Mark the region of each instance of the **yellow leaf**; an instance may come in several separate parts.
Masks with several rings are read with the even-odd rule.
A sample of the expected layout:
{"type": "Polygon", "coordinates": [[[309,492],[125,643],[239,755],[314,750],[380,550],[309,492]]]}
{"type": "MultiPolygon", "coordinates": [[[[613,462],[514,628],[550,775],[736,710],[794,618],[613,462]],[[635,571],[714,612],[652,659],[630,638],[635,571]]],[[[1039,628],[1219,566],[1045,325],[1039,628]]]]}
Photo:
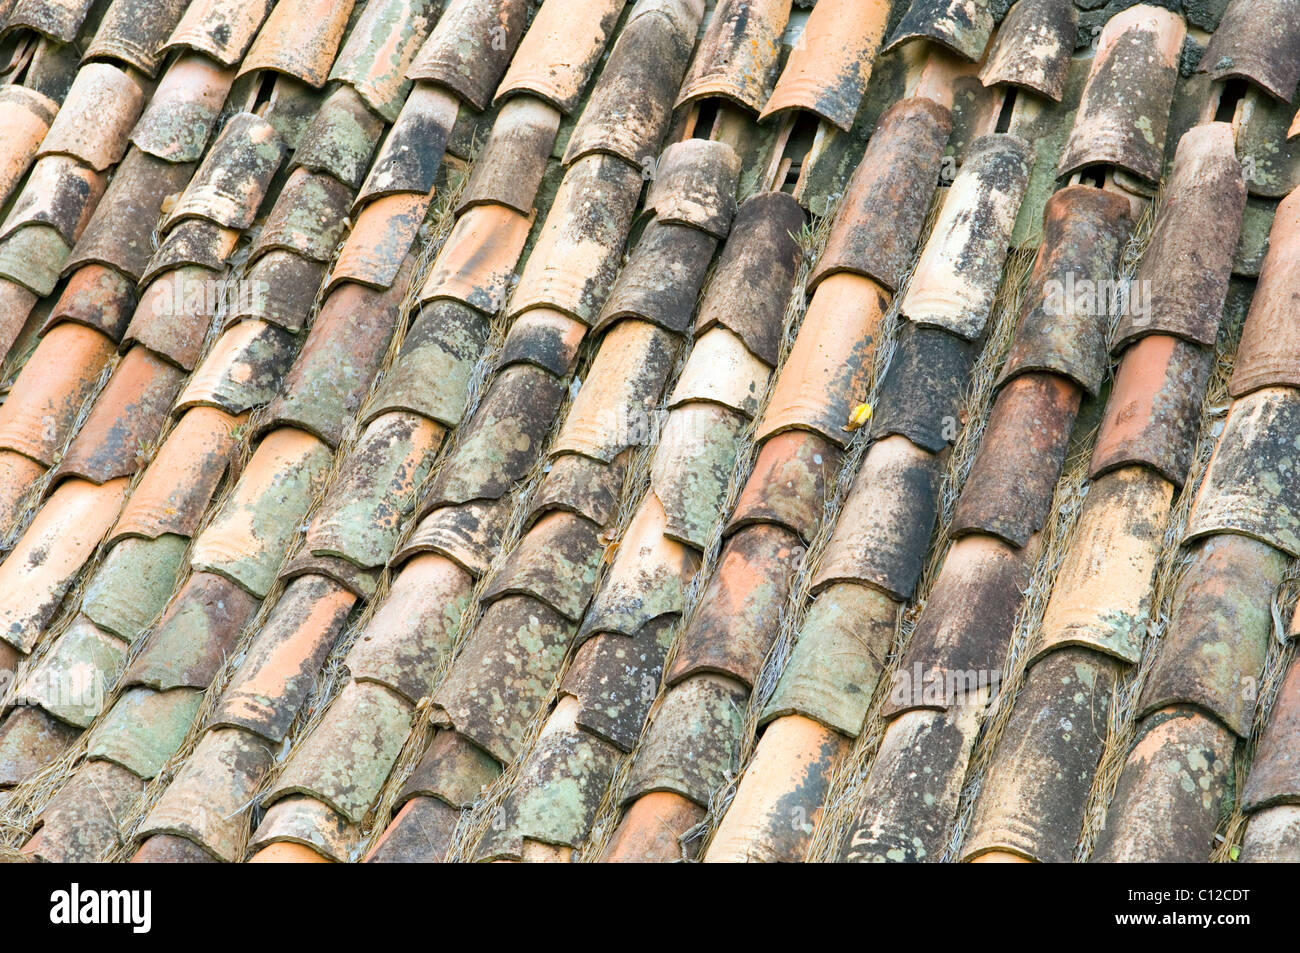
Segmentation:
{"type": "Polygon", "coordinates": [[[871,419],[873,411],[870,404],[865,402],[857,405],[852,411],[848,422],[844,429],[848,431],[855,431],[859,429],[863,426],[871,419]]]}

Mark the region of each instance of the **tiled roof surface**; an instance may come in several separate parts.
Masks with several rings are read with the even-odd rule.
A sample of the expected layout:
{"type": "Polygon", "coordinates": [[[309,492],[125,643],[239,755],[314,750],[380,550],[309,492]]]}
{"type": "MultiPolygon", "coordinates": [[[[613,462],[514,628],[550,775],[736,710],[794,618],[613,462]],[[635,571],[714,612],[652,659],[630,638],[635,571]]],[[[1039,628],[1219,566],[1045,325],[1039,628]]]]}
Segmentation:
{"type": "Polygon", "coordinates": [[[1300,861],[1300,674],[1294,557],[1300,556],[1300,194],[1300,0],[799,0],[0,0],[0,852],[17,860],[165,862],[676,861],[1300,861]]]}

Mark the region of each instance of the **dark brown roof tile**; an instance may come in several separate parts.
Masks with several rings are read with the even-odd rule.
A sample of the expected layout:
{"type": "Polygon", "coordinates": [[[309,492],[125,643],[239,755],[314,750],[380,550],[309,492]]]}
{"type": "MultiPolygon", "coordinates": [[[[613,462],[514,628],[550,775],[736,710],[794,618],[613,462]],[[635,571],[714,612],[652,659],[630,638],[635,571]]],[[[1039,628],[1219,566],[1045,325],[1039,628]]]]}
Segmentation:
{"type": "Polygon", "coordinates": [[[1103,418],[1091,462],[1092,476],[1135,463],[1147,465],[1180,487],[1185,479],[1196,443],[1200,421],[1200,410],[1213,365],[1213,352],[1167,335],[1153,335],[1140,340],[1123,353],[1103,418]]]}
{"type": "MultiPolygon", "coordinates": [[[[164,237],[141,277],[141,286],[148,286],[158,277],[174,270],[185,270],[173,289],[182,295],[169,301],[158,298],[159,288],[148,291],[141,297],[152,307],[140,317],[136,332],[148,325],[152,316],[178,319],[184,316],[199,315],[211,318],[215,300],[208,292],[221,280],[240,237],[238,229],[225,228],[204,219],[196,218],[182,221],[164,237]]],[[[158,351],[180,350],[159,339],[158,351]]]]}
{"type": "Polygon", "coordinates": [[[646,195],[645,212],[654,214],[660,223],[693,226],[721,240],[727,238],[736,210],[736,192],[740,170],[740,157],[727,143],[691,138],[669,145],[660,156],[646,195]]]}
{"type": "Polygon", "coordinates": [[[0,230],[0,238],[7,238],[22,229],[35,225],[52,227],[69,247],[76,244],[105,188],[106,177],[66,156],[52,155],[37,160],[23,190],[15,201],[0,230]]]}
{"type": "Polygon", "coordinates": [[[1142,296],[1142,313],[1138,313],[1132,296],[1115,337],[1118,345],[1124,344],[1144,333],[1172,334],[1208,347],[1216,342],[1246,199],[1240,164],[1234,153],[1232,127],[1224,123],[1210,123],[1193,128],[1180,140],[1171,176],[1165,187],[1165,197],[1149,244],[1135,279],[1135,291],[1142,296]]]}
{"type": "Polygon", "coordinates": [[[213,406],[233,415],[238,415],[270,401],[278,391],[283,378],[296,355],[298,341],[279,327],[256,320],[249,320],[230,326],[214,344],[177,399],[175,409],[176,414],[199,405],[213,406]]]}
{"type": "Polygon", "coordinates": [[[880,385],[871,423],[871,433],[878,438],[899,434],[931,453],[940,453],[955,441],[961,430],[961,414],[978,345],[939,329],[915,325],[909,321],[901,321],[890,365],[880,385]]]}
{"type": "Polygon", "coordinates": [[[490,604],[468,639],[443,683],[434,692],[433,701],[457,731],[500,761],[510,762],[522,753],[527,726],[544,704],[575,631],[575,625],[538,600],[525,596],[507,596],[490,604]]]}
{"type": "Polygon", "coordinates": [[[599,528],[586,520],[569,513],[555,512],[541,517],[489,578],[479,598],[486,603],[507,596],[527,594],[545,603],[568,620],[576,622],[580,619],[594,591],[603,550],[597,539],[599,528]]]}
{"type": "Polygon", "coordinates": [[[456,732],[442,731],[435,735],[427,751],[402,789],[401,798],[419,797],[434,798],[456,808],[468,807],[480,799],[487,787],[500,776],[501,768],[487,753],[456,732]]]}
{"type": "Polygon", "coordinates": [[[619,159],[597,154],[578,160],[566,173],[510,302],[511,316],[536,306],[556,309],[590,326],[598,316],[621,263],[624,246],[641,188],[641,175],[619,159]]]}
{"type": "Polygon", "coordinates": [[[1300,143],[1287,142],[1288,126],[1293,116],[1292,106],[1275,100],[1257,89],[1249,89],[1243,98],[1236,125],[1237,152],[1242,161],[1248,191],[1253,195],[1280,199],[1300,185],[1300,143]]]}
{"type": "Polygon", "coordinates": [[[1213,33],[1198,68],[1220,81],[1232,78],[1244,78],[1258,85],[1280,100],[1291,102],[1300,76],[1300,22],[1296,19],[1294,6],[1286,0],[1235,0],[1228,7],[1217,29],[1213,33]]]}
{"type": "Polygon", "coordinates": [[[625,5],[625,0],[565,0],[559,3],[553,1],[542,4],[514,55],[495,95],[496,103],[511,95],[528,94],[549,103],[567,115],[575,111],[600,57],[625,5]]]}
{"type": "Polygon", "coordinates": [[[1238,399],[1261,387],[1300,385],[1300,377],[1295,372],[1295,363],[1300,357],[1300,336],[1294,332],[1293,291],[1297,277],[1297,244],[1300,239],[1300,193],[1283,201],[1279,206],[1269,238],[1269,249],[1243,331],[1230,384],[1230,392],[1238,399]]]}
{"type": "Polygon", "coordinates": [[[1048,372],[1070,379],[1094,397],[1104,381],[1108,364],[1105,342],[1112,308],[1110,291],[1117,281],[1121,256],[1133,225],[1129,200],[1121,194],[1087,186],[1071,186],[1056,193],[1048,203],[1044,217],[1044,237],[1025,298],[1021,320],[999,380],[1003,384],[1022,374],[1048,372]]]}
{"type": "Polygon", "coordinates": [[[78,33],[92,6],[92,0],[17,0],[4,28],[5,32],[25,27],[61,43],[70,43],[77,39],[78,33]]]}
{"type": "Polygon", "coordinates": [[[554,511],[575,513],[603,526],[610,523],[618,503],[629,456],[621,456],[608,464],[576,454],[564,454],[551,461],[545,477],[530,501],[533,515],[554,511]]]}
{"type": "Polygon", "coordinates": [[[910,600],[925,561],[937,515],[940,468],[938,458],[902,437],[894,436],[874,443],[867,454],[813,578],[814,592],[837,582],[855,582],[876,586],[900,601],[910,600]]]}
{"type": "Polygon", "coordinates": [[[758,114],[771,97],[779,69],[783,38],[790,12],[790,4],[784,0],[723,0],[717,4],[704,35],[698,46],[677,101],[677,107],[698,99],[719,97],[730,100],[758,114]]]}
{"type": "Polygon", "coordinates": [[[1077,33],[1078,12],[1074,0],[1020,0],[1011,9],[1001,25],[989,55],[980,72],[980,79],[987,85],[1006,84],[1031,90],[1059,103],[1063,96],[1077,33]]]}
{"type": "Polygon", "coordinates": [[[65,265],[65,273],[89,263],[108,265],[137,281],[142,277],[154,252],[152,238],[166,197],[182,191],[194,170],[193,164],[162,161],[139,149],[132,149],[119,166],[65,265]]]}
{"type": "Polygon", "coordinates": [[[477,205],[499,204],[530,217],[558,132],[561,114],[549,105],[531,97],[525,96],[512,99],[501,106],[487,139],[475,160],[461,197],[461,210],[477,205]]]}
{"type": "Polygon", "coordinates": [[[227,316],[227,326],[244,319],[264,320],[294,334],[303,330],[312,313],[317,294],[326,276],[326,264],[306,260],[291,252],[270,251],[258,259],[248,272],[247,280],[254,293],[236,295],[227,316]]]}
{"type": "Polygon", "coordinates": [[[628,752],[632,751],[642,731],[663,671],[664,660],[676,628],[673,617],[662,617],[643,627],[631,638],[618,633],[606,633],[587,640],[578,650],[560,688],[562,695],[572,696],[580,705],[574,720],[580,728],[628,752]]]}
{"type": "Polygon", "coordinates": [[[150,77],[155,76],[162,63],[161,48],[178,24],[189,0],[114,0],[105,13],[84,56],[84,60],[114,60],[131,66],[150,77]]]}
{"type": "Polygon", "coordinates": [[[33,706],[19,706],[9,713],[0,726],[0,783],[7,787],[18,785],[38,772],[65,751],[80,735],[80,729],[64,722],[33,706]]]}
{"type": "Polygon", "coordinates": [[[970,61],[978,61],[987,47],[995,25],[987,0],[911,0],[910,6],[891,36],[885,50],[890,50],[910,40],[921,39],[940,44],[970,61]]]}
{"type": "Polygon", "coordinates": [[[865,784],[865,795],[856,823],[846,840],[841,859],[853,863],[901,863],[936,862],[941,858],[957,808],[963,780],[978,727],[983,698],[976,698],[944,711],[909,711],[889,724],[865,784]]]}
{"type": "Polygon", "coordinates": [[[587,328],[582,322],[550,308],[536,308],[519,316],[512,321],[501,351],[500,365],[529,364],[543,369],[556,376],[565,376],[574,369],[578,356],[578,348],[586,338],[587,328]]]}
{"type": "Polygon", "coordinates": [[[1152,184],[1160,181],[1169,112],[1187,26],[1176,12],[1144,3],[1113,16],[1100,35],[1092,70],[1070,135],[1057,169],[1062,176],[1091,165],[1114,165],[1152,184]]]}
{"type": "Polygon", "coordinates": [[[432,193],[441,164],[447,139],[458,114],[459,102],[455,96],[442,89],[421,85],[414,90],[407,99],[398,118],[385,139],[356,200],[357,207],[381,197],[401,193],[412,193],[423,196],[432,193]]]}
{"type": "Polygon", "coordinates": [[[671,684],[705,671],[727,675],[751,687],[756,683],[764,660],[776,636],[795,573],[803,561],[804,548],[796,536],[784,528],[769,524],[760,524],[741,529],[725,543],[717,569],[703,593],[700,604],[686,628],[666,680],[671,684]]]}
{"type": "Polygon", "coordinates": [[[817,531],[835,487],[835,479],[842,461],[843,452],[838,446],[813,431],[793,430],[778,434],[763,442],[753,469],[727,525],[728,534],[752,525],[771,524],[788,529],[810,543],[817,531]]]}
{"type": "Polygon", "coordinates": [[[704,11],[704,0],[642,0],[632,8],[578,122],[570,135],[564,158],[566,164],[591,152],[609,152],[636,166],[647,167],[657,155],[671,118],[672,106],[687,66],[704,11]]]}
{"type": "Polygon", "coordinates": [[[283,157],[283,147],[273,126],[264,119],[250,113],[238,113],[229,120],[203,160],[190,183],[167,217],[163,227],[169,230],[182,220],[193,217],[202,218],[224,227],[243,230],[250,226],[283,157]]]}
{"type": "Polygon", "coordinates": [[[192,0],[184,15],[164,47],[163,52],[176,48],[189,48],[205,54],[225,66],[234,66],[243,58],[259,28],[274,5],[274,0],[192,0]]]}
{"type": "Polygon", "coordinates": [[[529,0],[450,0],[430,37],[421,49],[407,75],[410,79],[441,84],[454,91],[477,110],[486,109],[497,85],[514,55],[528,22],[529,0]]]}
{"type": "Polygon", "coordinates": [[[97,331],[113,342],[120,340],[137,306],[134,281],[117,271],[99,264],[90,264],[72,273],[65,284],[63,292],[51,310],[40,332],[43,338],[54,328],[63,323],[78,324],[97,331]]]}
{"type": "Polygon", "coordinates": [[[696,326],[697,335],[717,326],[726,327],[739,336],[750,350],[767,364],[775,366],[778,358],[785,309],[802,255],[797,241],[805,220],[797,202],[784,193],[770,192],[753,195],[742,204],[733,221],[730,235],[721,252],[700,305],[696,326]]]}
{"type": "Polygon", "coordinates": [[[944,147],[952,128],[951,111],[927,99],[915,97],[897,103],[880,118],[862,159],[850,181],[824,251],[809,278],[809,291],[827,276],[841,271],[871,277],[892,291],[910,263],[938,179],[944,147]]]}
{"type": "Polygon", "coordinates": [[[651,323],[672,332],[684,334],[690,326],[701,289],[718,241],[706,233],[689,226],[650,221],[619,274],[594,328],[598,332],[627,317],[651,323]]]}
{"type": "MultiPolygon", "coordinates": [[[[407,285],[399,278],[390,290],[380,292],[355,284],[346,284],[329,295],[283,385],[282,393],[266,409],[266,426],[289,425],[315,433],[332,446],[337,446],[350,419],[358,412],[383,361],[394,331],[407,285]]],[[[403,272],[411,266],[409,257],[403,272]]]]}

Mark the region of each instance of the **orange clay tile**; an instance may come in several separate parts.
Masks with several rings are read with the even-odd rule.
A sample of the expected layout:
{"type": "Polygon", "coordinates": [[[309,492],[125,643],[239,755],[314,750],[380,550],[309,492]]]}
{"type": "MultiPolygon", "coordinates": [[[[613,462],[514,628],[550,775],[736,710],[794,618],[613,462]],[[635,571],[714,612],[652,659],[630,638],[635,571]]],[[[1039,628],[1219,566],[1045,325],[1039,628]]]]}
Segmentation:
{"type": "Polygon", "coordinates": [[[441,298],[458,300],[488,314],[495,314],[502,306],[533,221],[513,209],[494,204],[470,207],[460,216],[434,262],[420,292],[419,301],[426,302],[441,298]]]}
{"type": "Polygon", "coordinates": [[[436,83],[454,91],[476,110],[482,111],[488,106],[495,88],[516,50],[528,22],[529,0],[449,0],[431,36],[421,49],[407,75],[414,80],[436,83]]]}
{"type": "Polygon", "coordinates": [[[28,89],[20,85],[7,85],[0,88],[0,111],[5,117],[5,135],[0,140],[0,203],[6,202],[34,160],[36,152],[59,108],[57,103],[37,91],[28,89]]]}
{"type": "Polygon", "coordinates": [[[0,638],[29,654],[47,623],[52,619],[68,589],[117,515],[126,492],[128,481],[122,477],[99,486],[82,480],[65,482],[46,501],[25,533],[0,565],[0,638]]]}
{"type": "Polygon", "coordinates": [[[16,282],[0,277],[0,353],[7,353],[21,334],[40,296],[16,282]]]}
{"type": "Polygon", "coordinates": [[[689,69],[676,105],[707,98],[724,98],[755,113],[760,112],[771,96],[778,70],[783,36],[788,22],[791,4],[786,0],[723,0],[716,7],[689,69]]]}
{"type": "Polygon", "coordinates": [[[55,479],[77,476],[97,483],[135,473],[140,467],[139,455],[144,447],[156,439],[166,419],[167,412],[185,376],[182,371],[141,347],[135,347],[124,356],[95,402],[85,422],[57,467],[55,479]]]}
{"type": "Polygon", "coordinates": [[[46,467],[26,456],[10,451],[0,450],[0,532],[8,533],[19,513],[19,505],[33,485],[46,471],[46,467]]]}
{"type": "Polygon", "coordinates": [[[496,102],[510,95],[528,94],[551,104],[564,113],[571,113],[576,107],[625,4],[625,0],[548,0],[538,11],[513,58],[496,94],[496,102]]]}
{"type": "Polygon", "coordinates": [[[525,215],[530,215],[555,142],[562,117],[559,111],[550,105],[530,96],[513,97],[501,106],[488,137],[478,155],[462,194],[461,209],[476,205],[489,204],[503,205],[525,215]]]}
{"type": "Polygon", "coordinates": [[[62,154],[72,156],[101,172],[120,161],[126,150],[129,133],[139,116],[145,100],[145,92],[125,71],[106,63],[89,63],[81,68],[60,110],[42,144],[39,155],[62,154]]]}
{"type": "Polygon", "coordinates": [[[330,79],[344,82],[353,87],[372,108],[390,122],[395,119],[408,88],[406,72],[440,15],[442,4],[434,0],[382,0],[366,3],[330,73],[330,79]]]}
{"type": "Polygon", "coordinates": [[[427,211],[432,196],[406,193],[385,196],[373,201],[362,210],[338,257],[326,287],[326,295],[343,282],[352,282],[381,290],[387,289],[396,277],[427,211]]]}
{"type": "Polygon", "coordinates": [[[111,536],[114,541],[131,535],[153,540],[166,533],[190,537],[195,531],[212,499],[238,441],[233,430],[246,421],[246,415],[234,416],[212,407],[197,407],[185,413],[172,429],[124,507],[111,536]]]}
{"type": "Polygon", "coordinates": [[[177,47],[189,48],[205,54],[225,66],[233,66],[243,58],[259,28],[274,4],[274,0],[193,0],[164,47],[164,52],[177,47]]]}
{"type": "Polygon", "coordinates": [[[794,714],[769,723],[704,858],[705,862],[801,862],[829,789],[830,773],[849,744],[844,736],[810,719],[794,714]]]}
{"type": "Polygon", "coordinates": [[[1147,625],[1159,555],[1174,489],[1171,483],[1143,467],[1131,466],[1103,475],[1092,484],[1068,549],[1061,563],[1043,619],[1035,654],[1040,655],[1065,645],[1082,645],[1130,662],[1138,662],[1147,625]]]}
{"type": "Polygon", "coordinates": [[[690,851],[680,843],[680,838],[704,819],[705,809],[677,794],[665,791],[648,793],[634,802],[628,809],[600,859],[601,863],[636,863],[677,862],[685,859],[683,853],[690,851]]]}
{"type": "Polygon", "coordinates": [[[216,859],[190,840],[175,834],[155,834],[148,837],[132,857],[130,863],[158,864],[163,863],[217,863],[216,859]]]}
{"type": "Polygon", "coordinates": [[[890,303],[886,290],[869,278],[847,273],[825,277],[815,292],[794,345],[780,372],[774,392],[754,437],[759,441],[788,429],[812,429],[843,446],[852,436],[846,428],[853,406],[866,399],[879,325],[890,303]]]}
{"type": "Polygon", "coordinates": [[[76,39],[83,22],[90,11],[91,3],[86,0],[17,0],[9,14],[6,31],[25,27],[60,43],[69,43],[76,39]]]}
{"type": "Polygon", "coordinates": [[[764,120],[779,112],[794,109],[807,110],[846,131],[852,126],[871,74],[873,63],[882,41],[891,5],[887,0],[823,0],[812,10],[801,36],[790,55],[760,118],[764,120]]]}
{"type": "Polygon", "coordinates": [[[327,859],[309,847],[297,843],[279,842],[264,847],[248,860],[249,863],[329,863],[327,859]]]}
{"type": "Polygon", "coordinates": [[[81,325],[65,323],[48,331],[27,362],[0,409],[0,448],[16,450],[48,466],[53,465],[55,454],[69,434],[79,410],[94,388],[115,348],[111,340],[97,331],[81,325]]]}
{"type": "Polygon", "coordinates": [[[42,334],[47,334],[62,323],[72,323],[97,332],[115,342],[119,341],[129,323],[137,303],[134,281],[118,270],[99,264],[88,264],[72,274],[67,281],[62,294],[52,309],[42,329],[42,334]]]}

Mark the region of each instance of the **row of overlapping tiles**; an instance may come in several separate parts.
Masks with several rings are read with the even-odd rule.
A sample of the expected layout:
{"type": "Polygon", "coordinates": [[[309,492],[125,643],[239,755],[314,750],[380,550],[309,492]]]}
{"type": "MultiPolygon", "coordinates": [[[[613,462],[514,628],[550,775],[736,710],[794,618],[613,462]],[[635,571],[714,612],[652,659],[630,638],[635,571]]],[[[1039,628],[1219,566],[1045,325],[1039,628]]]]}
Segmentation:
{"type": "MultiPolygon", "coordinates": [[[[954,539],[900,669],[1000,671],[1081,400],[1097,396],[1107,371],[1105,312],[1043,307],[1048,281],[1112,277],[1143,200],[1160,177],[1184,29],[1178,16],[1141,6],[1110,20],[1092,63],[1071,64],[1077,24],[1072,3],[1021,1],[1008,17],[980,75],[999,95],[957,109],[995,26],[984,4],[911,4],[890,36],[917,64],[877,125],[819,258],[806,278],[807,312],[784,354],[782,325],[801,260],[799,202],[776,190],[801,111],[822,122],[797,183],[850,132],[887,25],[888,4],[821,1],[780,69],[790,3],[720,3],[697,47],[702,2],[558,3],[469,2],[322,4],[281,1],[155,10],[151,48],[179,47],[147,105],[131,60],[82,66],[59,116],[88,116],[95,101],[132,114],[29,145],[37,159],[4,230],[28,243],[10,254],[18,327],[44,296],[57,297],[3,409],[13,549],[6,560],[6,641],[28,660],[0,741],[7,784],[60,791],[23,807],[39,828],[25,849],[44,859],[90,859],[125,846],[140,859],[351,859],[390,803],[400,808],[371,857],[433,860],[468,850],[462,833],[493,793],[491,825],[474,856],[549,860],[588,847],[598,812],[617,822],[610,858],[675,858],[732,770],[745,708],[851,442],[845,425],[872,385],[875,352],[958,125],[961,165],[907,291],[868,449],[815,574],[798,644],[764,710],[765,731],[708,858],[801,859],[833,776],[864,721],[903,606],[914,594],[938,512],[938,482],[1018,219],[1044,220],[1043,247],[980,450],[948,532],[954,539]],[[384,374],[445,153],[458,158],[495,89],[499,109],[454,208],[455,222],[417,297],[421,306],[384,374]],[[1047,161],[1032,124],[1067,94],[1071,71],[1091,74],[1068,140],[1047,161]],[[213,308],[186,292],[232,274],[249,283],[206,344],[213,308]],[[331,652],[345,665],[341,690],[305,728],[301,716],[331,652]],[[108,190],[66,188],[66,176],[122,160],[108,190]],[[1076,183],[1049,197],[1058,172],[1110,168],[1099,187],[1076,183]],[[1006,132],[988,135],[1009,84],[1025,90],[1006,132]],[[86,674],[116,686],[107,698],[60,697],[86,674]],[[725,524],[725,542],[696,606],[691,585],[725,524]],[[14,218],[54,192],[39,177],[52,158],[64,202],[14,218]],[[756,461],[730,513],[727,490],[750,445],[756,461]],[[136,98],[102,91],[102,69],[136,83],[136,98]],[[268,195],[275,201],[245,255],[235,251],[268,195]],[[507,301],[508,334],[489,346],[491,318],[507,301]],[[264,813],[249,842],[246,817],[255,799],[264,813]],[[532,212],[550,205],[526,255],[532,212]],[[138,449],[163,435],[147,468],[138,449]],[[549,187],[548,159],[568,139],[549,187]],[[429,707],[436,727],[410,734],[429,707]],[[569,384],[593,351],[575,399],[569,384]]],[[[1082,704],[1091,724],[1140,648],[1162,522],[1188,468],[1237,237],[1206,221],[1246,201],[1232,139],[1278,144],[1276,100],[1295,88],[1293,43],[1239,3],[1214,38],[1194,111],[1238,77],[1250,84],[1234,126],[1207,123],[1184,136],[1144,271],[1158,296],[1154,323],[1121,327],[1122,356],[1059,606],[1015,717],[1082,704]],[[1113,523],[1137,511],[1151,518],[1125,535],[1113,523]]],[[[944,850],[985,698],[891,705],[847,856],[931,859],[944,850]]],[[[1148,813],[1147,777],[1209,754],[1197,819],[1170,812],[1192,854],[1208,843],[1233,744],[1251,722],[1204,686],[1261,661],[1224,640],[1260,635],[1236,619],[1183,634],[1188,650],[1226,658],[1196,684],[1156,678],[1142,729],[1164,746],[1124,774],[1109,847],[1136,856],[1171,847],[1148,813]]],[[[1104,731],[1042,737],[1027,729],[999,748],[967,853],[1055,859],[1072,852],[1104,731]]],[[[1221,509],[1197,506],[1203,587],[1260,618],[1284,565],[1283,508],[1236,472],[1211,470],[1221,509]],[[1236,572],[1255,588],[1221,595],[1236,572]]],[[[1244,170],[1252,192],[1267,198],[1287,173],[1278,161],[1244,170]]]]}

